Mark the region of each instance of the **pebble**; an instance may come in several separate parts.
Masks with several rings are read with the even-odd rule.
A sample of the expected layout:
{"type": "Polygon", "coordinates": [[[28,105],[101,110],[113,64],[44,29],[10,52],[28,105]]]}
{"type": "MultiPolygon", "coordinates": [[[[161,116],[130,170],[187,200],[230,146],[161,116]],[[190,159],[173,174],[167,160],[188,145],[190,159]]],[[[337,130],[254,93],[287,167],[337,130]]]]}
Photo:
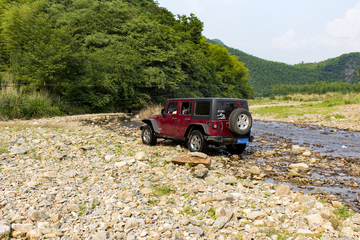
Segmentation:
{"type": "MultiPolygon", "coordinates": [[[[261,169],[257,166],[234,170],[234,174],[223,167],[230,158],[222,156],[211,156],[201,153],[188,153],[188,149],[167,144],[160,144],[150,147],[141,143],[139,130],[125,127],[119,133],[101,128],[95,124],[83,125],[88,116],[75,116],[67,118],[38,119],[35,126],[33,120],[23,122],[24,127],[18,129],[19,122],[1,122],[3,126],[0,131],[0,142],[5,142],[10,152],[1,154],[0,171],[1,186],[0,203],[0,238],[55,239],[213,239],[232,239],[240,236],[244,239],[278,239],[287,231],[293,234],[293,239],[301,239],[305,236],[318,240],[318,231],[323,233],[323,239],[356,239],[360,237],[358,230],[360,215],[356,214],[343,221],[339,228],[334,228],[330,220],[334,215],[333,210],[341,205],[337,203],[320,203],[312,196],[294,191],[286,184],[275,185],[254,179],[252,175],[259,176],[261,169]],[[175,164],[170,160],[180,155],[188,158],[196,158],[199,164],[175,164]],[[245,180],[240,179],[235,173],[245,176],[245,180]],[[271,236],[269,228],[274,229],[271,236]]],[[[298,161],[305,157],[306,150],[296,147],[291,150],[298,161]]],[[[264,157],[274,157],[281,156],[281,151],[266,152],[264,157]]],[[[259,166],[269,172],[274,171],[270,168],[259,166]]]]}

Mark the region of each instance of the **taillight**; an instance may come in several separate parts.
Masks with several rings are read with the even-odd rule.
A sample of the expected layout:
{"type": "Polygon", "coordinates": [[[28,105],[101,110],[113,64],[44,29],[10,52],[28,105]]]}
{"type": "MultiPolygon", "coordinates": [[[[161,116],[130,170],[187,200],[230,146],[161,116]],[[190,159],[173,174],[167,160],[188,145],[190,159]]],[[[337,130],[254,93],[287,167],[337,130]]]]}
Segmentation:
{"type": "Polygon", "coordinates": [[[213,129],[217,129],[217,124],[219,123],[215,122],[212,122],[212,127],[213,129]]]}

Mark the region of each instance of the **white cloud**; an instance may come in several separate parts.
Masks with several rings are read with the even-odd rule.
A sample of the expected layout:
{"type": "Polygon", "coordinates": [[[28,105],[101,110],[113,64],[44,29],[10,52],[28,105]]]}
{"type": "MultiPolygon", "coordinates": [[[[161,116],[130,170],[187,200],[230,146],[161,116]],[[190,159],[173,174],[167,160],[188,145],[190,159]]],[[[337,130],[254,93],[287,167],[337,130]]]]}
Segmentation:
{"type": "Polygon", "coordinates": [[[337,18],[330,22],[328,22],[326,27],[328,32],[334,37],[338,37],[353,38],[360,37],[360,1],[353,9],[349,9],[346,13],[345,17],[343,18],[337,18]]]}
{"type": "Polygon", "coordinates": [[[309,48],[316,50],[320,48],[329,49],[340,49],[345,52],[351,52],[360,51],[360,2],[353,8],[348,10],[343,18],[338,18],[331,21],[326,24],[326,31],[323,35],[319,35],[308,37],[301,36],[297,35],[295,31],[291,29],[282,35],[277,37],[274,37],[272,41],[272,47],[278,49],[293,50],[297,50],[309,48]]]}

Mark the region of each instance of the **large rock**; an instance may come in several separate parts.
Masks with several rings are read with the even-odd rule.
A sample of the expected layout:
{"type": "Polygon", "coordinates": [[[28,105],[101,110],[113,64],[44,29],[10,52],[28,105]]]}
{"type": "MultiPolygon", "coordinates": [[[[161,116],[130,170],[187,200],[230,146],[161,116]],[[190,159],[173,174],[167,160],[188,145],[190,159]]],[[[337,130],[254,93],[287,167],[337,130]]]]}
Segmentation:
{"type": "Polygon", "coordinates": [[[170,160],[175,164],[178,164],[183,165],[187,164],[196,165],[202,164],[208,168],[212,167],[211,166],[211,161],[209,157],[206,154],[202,153],[197,153],[197,152],[195,153],[183,154],[176,156],[170,160]]]}
{"type": "Polygon", "coordinates": [[[200,164],[196,166],[191,169],[191,174],[195,177],[199,178],[203,178],[207,175],[208,171],[208,169],[205,165],[201,164],[200,164]]]}
{"type": "Polygon", "coordinates": [[[285,184],[278,184],[275,189],[275,195],[277,196],[288,195],[290,192],[290,186],[289,186],[285,184]]]}

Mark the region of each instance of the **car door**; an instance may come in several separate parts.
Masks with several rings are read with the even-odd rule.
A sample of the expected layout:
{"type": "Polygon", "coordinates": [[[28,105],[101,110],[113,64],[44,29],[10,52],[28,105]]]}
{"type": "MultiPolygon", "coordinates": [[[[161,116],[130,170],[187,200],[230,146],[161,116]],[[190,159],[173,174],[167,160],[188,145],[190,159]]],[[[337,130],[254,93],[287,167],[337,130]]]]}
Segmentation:
{"type": "Polygon", "coordinates": [[[176,137],[184,137],[184,135],[188,125],[190,124],[192,117],[193,105],[193,101],[191,100],[180,101],[180,108],[179,106],[180,112],[178,116],[177,117],[176,137]]]}
{"type": "Polygon", "coordinates": [[[177,122],[179,114],[179,106],[178,101],[169,101],[165,109],[165,116],[162,120],[161,128],[162,130],[160,133],[164,135],[171,136],[175,136],[176,134],[177,122]]]}

